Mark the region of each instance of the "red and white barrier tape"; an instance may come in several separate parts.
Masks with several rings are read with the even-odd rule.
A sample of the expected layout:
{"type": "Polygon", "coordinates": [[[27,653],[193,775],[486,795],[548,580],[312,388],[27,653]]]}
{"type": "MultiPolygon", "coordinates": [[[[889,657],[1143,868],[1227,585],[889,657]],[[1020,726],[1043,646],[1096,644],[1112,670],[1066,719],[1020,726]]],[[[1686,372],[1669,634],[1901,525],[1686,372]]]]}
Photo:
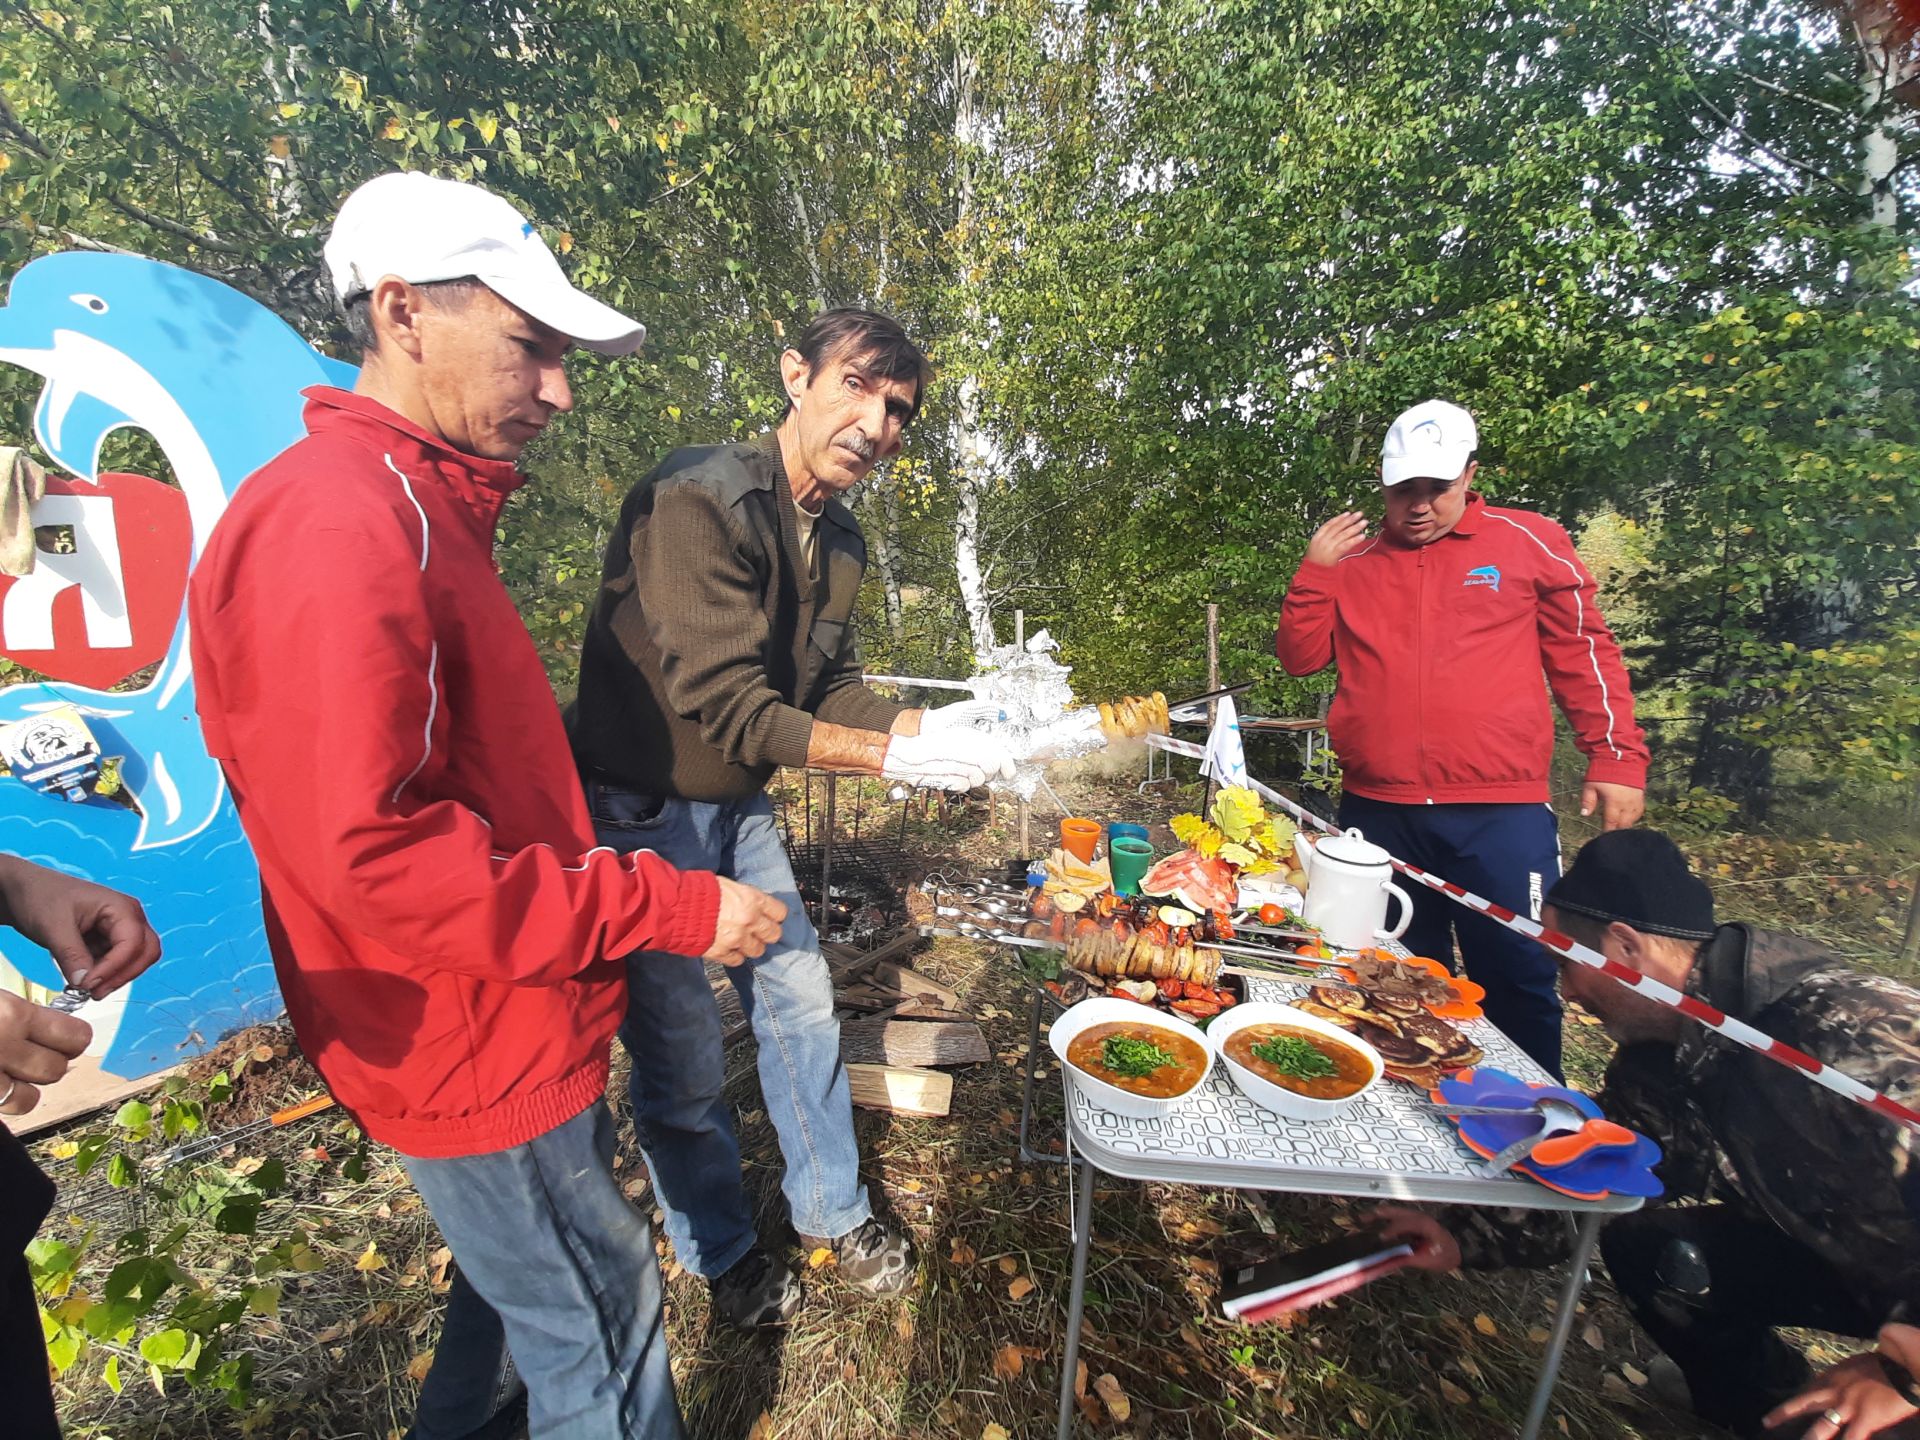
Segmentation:
{"type": "MultiPolygon", "coordinates": [[[[1899,1122],[1920,1134],[1920,1114],[1794,1047],[1789,1046],[1699,1000],[1618,963],[1571,938],[1392,856],[1389,861],[1397,872],[1488,917],[1504,927],[1533,938],[1554,953],[1596,969],[1645,996],[1680,1012],[1731,1040],[1795,1070],[1833,1092],[1899,1122]]],[[[1301,822],[1325,833],[1341,833],[1338,828],[1261,782],[1249,777],[1251,788],[1301,822]]],[[[1147,743],[1166,751],[1198,759],[1205,756],[1205,747],[1163,735],[1148,735],[1147,743]]]]}

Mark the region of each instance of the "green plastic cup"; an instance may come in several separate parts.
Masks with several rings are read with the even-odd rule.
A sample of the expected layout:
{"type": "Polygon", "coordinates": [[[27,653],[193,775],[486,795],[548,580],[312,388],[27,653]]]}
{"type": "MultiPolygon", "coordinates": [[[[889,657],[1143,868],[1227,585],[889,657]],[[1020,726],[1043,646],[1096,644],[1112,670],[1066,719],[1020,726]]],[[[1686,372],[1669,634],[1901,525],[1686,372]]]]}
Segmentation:
{"type": "Polygon", "coordinates": [[[1152,846],[1145,840],[1131,835],[1116,835],[1109,842],[1109,861],[1115,893],[1123,895],[1138,894],[1141,879],[1151,865],[1153,857],[1152,846]]]}

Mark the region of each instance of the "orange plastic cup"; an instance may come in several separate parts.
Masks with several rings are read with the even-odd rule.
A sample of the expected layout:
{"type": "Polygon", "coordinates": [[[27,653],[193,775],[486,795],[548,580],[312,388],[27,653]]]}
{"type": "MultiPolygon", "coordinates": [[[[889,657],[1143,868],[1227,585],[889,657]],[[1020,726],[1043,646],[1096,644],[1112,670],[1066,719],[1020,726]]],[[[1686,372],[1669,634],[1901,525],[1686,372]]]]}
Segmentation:
{"type": "Polygon", "coordinates": [[[1091,820],[1070,817],[1062,820],[1060,824],[1061,844],[1067,851],[1081,860],[1091,863],[1094,857],[1096,846],[1103,832],[1101,825],[1091,820]]]}

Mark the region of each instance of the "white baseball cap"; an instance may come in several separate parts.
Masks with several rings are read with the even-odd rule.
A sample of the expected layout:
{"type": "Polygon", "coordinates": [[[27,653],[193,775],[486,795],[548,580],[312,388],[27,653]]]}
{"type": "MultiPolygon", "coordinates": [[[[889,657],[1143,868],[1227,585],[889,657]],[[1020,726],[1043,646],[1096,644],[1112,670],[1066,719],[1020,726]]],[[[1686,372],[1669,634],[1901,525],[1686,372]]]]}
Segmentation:
{"type": "Polygon", "coordinates": [[[1429,400],[1404,411],[1391,425],[1382,448],[1381,480],[1389,487],[1414,478],[1457,479],[1477,449],[1478,438],[1476,424],[1468,411],[1443,400],[1429,400]]]}
{"type": "Polygon", "coordinates": [[[382,174],[358,187],[342,204],[323,250],[336,296],[343,305],[389,275],[416,284],[475,277],[508,302],[587,349],[610,355],[629,355],[645,341],[645,326],[572,286],[535,226],[506,200],[479,186],[411,171],[382,174]]]}

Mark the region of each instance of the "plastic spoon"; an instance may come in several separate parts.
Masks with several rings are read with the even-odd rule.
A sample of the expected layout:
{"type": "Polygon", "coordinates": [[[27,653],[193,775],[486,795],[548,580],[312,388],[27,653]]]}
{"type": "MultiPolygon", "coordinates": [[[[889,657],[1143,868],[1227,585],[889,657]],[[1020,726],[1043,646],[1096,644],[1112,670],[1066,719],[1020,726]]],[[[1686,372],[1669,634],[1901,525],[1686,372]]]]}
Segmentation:
{"type": "Polygon", "coordinates": [[[1529,1162],[1535,1166],[1551,1168],[1570,1164],[1597,1149],[1632,1148],[1639,1138],[1632,1130],[1606,1119],[1590,1119],[1575,1132],[1556,1136],[1541,1141],[1528,1153],[1529,1162]]]}

